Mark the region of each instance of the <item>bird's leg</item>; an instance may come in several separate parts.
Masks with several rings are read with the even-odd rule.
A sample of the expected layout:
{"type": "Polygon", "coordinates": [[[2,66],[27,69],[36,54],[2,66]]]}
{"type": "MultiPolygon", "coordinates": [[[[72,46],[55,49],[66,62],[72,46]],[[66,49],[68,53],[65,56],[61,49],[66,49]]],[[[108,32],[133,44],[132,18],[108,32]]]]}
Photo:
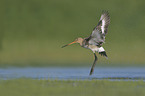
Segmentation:
{"type": "Polygon", "coordinates": [[[97,60],[97,57],[95,53],[94,54],[95,60],[94,61],[90,71],[90,74],[91,76],[94,70],[95,65],[97,60]]]}

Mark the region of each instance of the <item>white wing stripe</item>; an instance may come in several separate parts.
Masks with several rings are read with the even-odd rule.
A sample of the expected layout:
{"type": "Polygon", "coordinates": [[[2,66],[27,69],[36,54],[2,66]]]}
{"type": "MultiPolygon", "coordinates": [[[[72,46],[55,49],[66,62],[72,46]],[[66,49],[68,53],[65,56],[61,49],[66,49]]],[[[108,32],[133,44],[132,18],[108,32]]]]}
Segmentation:
{"type": "Polygon", "coordinates": [[[103,18],[102,23],[101,30],[102,28],[102,34],[104,34],[105,26],[105,20],[103,18]]]}

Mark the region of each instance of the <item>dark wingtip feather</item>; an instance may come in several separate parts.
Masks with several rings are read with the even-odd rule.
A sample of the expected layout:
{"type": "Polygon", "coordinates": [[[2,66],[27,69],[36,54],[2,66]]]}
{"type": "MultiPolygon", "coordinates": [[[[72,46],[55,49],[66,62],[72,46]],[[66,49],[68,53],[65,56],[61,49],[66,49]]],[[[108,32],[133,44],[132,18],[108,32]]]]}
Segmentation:
{"type": "Polygon", "coordinates": [[[102,14],[106,14],[109,15],[109,14],[108,10],[104,10],[103,9],[102,14]]]}
{"type": "MultiPolygon", "coordinates": [[[[110,15],[109,15],[109,12],[107,10],[104,10],[102,11],[102,14],[105,14],[108,20],[109,19],[109,21],[110,21],[110,15]]],[[[110,23],[110,22],[109,23],[110,23]]]]}

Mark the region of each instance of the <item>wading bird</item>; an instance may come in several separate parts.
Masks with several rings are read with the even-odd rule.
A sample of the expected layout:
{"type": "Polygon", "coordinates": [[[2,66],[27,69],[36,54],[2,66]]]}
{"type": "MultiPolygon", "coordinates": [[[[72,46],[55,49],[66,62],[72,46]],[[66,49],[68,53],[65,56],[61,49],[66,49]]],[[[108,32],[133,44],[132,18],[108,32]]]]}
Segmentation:
{"type": "Polygon", "coordinates": [[[107,34],[109,23],[110,25],[110,17],[108,11],[103,11],[100,19],[98,24],[94,29],[92,33],[89,37],[85,38],[78,38],[74,41],[66,45],[62,46],[62,48],[75,43],[79,43],[81,47],[85,48],[90,49],[93,51],[95,59],[92,66],[90,71],[90,75],[93,73],[94,69],[97,59],[96,53],[94,52],[97,52],[103,56],[107,58],[108,58],[106,53],[103,47],[101,47],[102,45],[105,41],[105,35],[107,34]]]}

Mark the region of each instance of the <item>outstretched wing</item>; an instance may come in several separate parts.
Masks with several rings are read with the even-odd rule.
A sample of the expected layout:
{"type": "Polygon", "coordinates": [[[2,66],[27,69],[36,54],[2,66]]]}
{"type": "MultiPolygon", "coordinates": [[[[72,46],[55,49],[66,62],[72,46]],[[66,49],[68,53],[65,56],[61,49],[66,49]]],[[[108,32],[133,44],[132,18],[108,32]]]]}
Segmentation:
{"type": "Polygon", "coordinates": [[[89,38],[85,39],[89,41],[87,42],[91,45],[101,46],[105,41],[105,35],[107,34],[109,23],[110,25],[110,17],[108,11],[103,11],[100,19],[98,24],[94,29],[92,33],[89,38]]]}
{"type": "Polygon", "coordinates": [[[108,27],[110,23],[110,17],[108,11],[103,11],[99,22],[98,25],[93,29],[95,30],[99,29],[97,30],[101,31],[102,34],[106,34],[108,30],[108,27]]]}

